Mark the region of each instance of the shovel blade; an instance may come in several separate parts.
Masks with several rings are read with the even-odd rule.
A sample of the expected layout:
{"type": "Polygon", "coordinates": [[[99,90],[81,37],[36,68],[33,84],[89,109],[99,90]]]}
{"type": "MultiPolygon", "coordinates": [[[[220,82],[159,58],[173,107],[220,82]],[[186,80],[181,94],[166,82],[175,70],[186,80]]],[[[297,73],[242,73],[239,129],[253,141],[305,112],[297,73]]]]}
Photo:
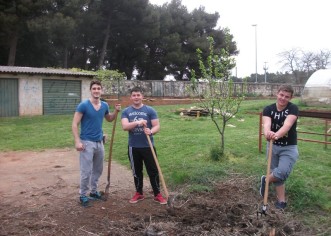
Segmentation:
{"type": "Polygon", "coordinates": [[[109,194],[110,183],[109,182],[106,186],[105,191],[102,197],[103,200],[106,201],[108,200],[109,194]]]}
{"type": "Polygon", "coordinates": [[[262,215],[267,216],[267,205],[263,205],[261,208],[261,210],[257,212],[257,217],[259,217],[259,215],[264,216],[262,215]]]}

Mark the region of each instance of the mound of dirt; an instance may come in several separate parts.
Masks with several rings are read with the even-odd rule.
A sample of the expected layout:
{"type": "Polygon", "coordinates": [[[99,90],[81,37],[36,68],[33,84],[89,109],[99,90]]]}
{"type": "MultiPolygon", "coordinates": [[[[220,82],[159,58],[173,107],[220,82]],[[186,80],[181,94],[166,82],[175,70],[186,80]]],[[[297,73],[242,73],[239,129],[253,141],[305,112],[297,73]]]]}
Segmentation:
{"type": "MultiPolygon", "coordinates": [[[[145,187],[145,200],[135,204],[130,204],[128,200],[134,192],[133,181],[130,170],[116,163],[112,162],[110,195],[107,201],[94,201],[91,207],[85,208],[81,207],[78,201],[79,176],[78,153],[74,150],[68,149],[66,150],[48,150],[41,152],[10,152],[0,153],[0,223],[0,235],[144,235],[277,235],[315,235],[289,214],[275,209],[271,201],[268,210],[268,215],[256,217],[262,203],[255,187],[257,181],[253,179],[236,176],[225,182],[218,183],[213,192],[182,194],[171,192],[172,206],[161,205],[153,201],[150,185],[145,187]]],[[[104,190],[106,185],[107,163],[106,163],[100,186],[100,190],[104,190]]]]}

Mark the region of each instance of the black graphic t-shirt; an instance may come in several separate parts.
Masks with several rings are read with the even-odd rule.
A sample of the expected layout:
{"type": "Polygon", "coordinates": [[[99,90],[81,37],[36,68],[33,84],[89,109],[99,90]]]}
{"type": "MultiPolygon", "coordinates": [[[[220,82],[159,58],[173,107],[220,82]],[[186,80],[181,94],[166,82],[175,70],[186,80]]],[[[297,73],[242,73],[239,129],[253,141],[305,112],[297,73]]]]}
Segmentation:
{"type": "MultiPolygon", "coordinates": [[[[266,116],[271,118],[272,123],[271,127],[271,131],[276,132],[284,125],[284,122],[288,115],[293,115],[298,116],[299,111],[297,106],[293,103],[289,102],[285,109],[278,111],[277,108],[276,103],[270,105],[264,108],[263,112],[263,116],[266,116]]],[[[296,129],[297,121],[295,121],[295,122],[290,129],[286,135],[279,139],[274,141],[274,144],[282,146],[293,145],[297,145],[297,134],[296,129]]]]}

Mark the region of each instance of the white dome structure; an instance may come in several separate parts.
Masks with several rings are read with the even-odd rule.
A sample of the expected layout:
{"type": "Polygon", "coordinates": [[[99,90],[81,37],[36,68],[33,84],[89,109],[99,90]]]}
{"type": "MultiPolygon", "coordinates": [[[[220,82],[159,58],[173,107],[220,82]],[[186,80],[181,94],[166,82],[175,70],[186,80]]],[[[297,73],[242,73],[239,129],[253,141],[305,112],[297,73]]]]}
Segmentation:
{"type": "Polygon", "coordinates": [[[330,106],[331,108],[331,69],[322,69],[315,72],[311,75],[306,83],[301,97],[301,101],[307,105],[316,106],[320,105],[323,106],[330,106]]]}

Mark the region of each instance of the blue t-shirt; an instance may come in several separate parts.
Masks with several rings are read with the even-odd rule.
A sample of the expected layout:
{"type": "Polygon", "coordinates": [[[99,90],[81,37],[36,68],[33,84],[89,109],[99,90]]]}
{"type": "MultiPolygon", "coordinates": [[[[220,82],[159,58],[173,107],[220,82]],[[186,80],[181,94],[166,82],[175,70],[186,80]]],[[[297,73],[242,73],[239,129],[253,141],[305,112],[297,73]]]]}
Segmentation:
{"type": "MultiPolygon", "coordinates": [[[[131,106],[128,107],[124,109],[122,113],[121,118],[127,118],[129,122],[132,122],[144,119],[145,120],[147,120],[147,126],[148,128],[152,128],[152,126],[151,121],[157,119],[158,119],[157,113],[152,107],[145,105],[144,104],[141,108],[137,109],[131,106]]],[[[148,141],[144,132],[144,127],[142,126],[136,126],[136,127],[129,131],[129,139],[128,143],[130,147],[142,148],[149,147],[149,145],[148,141]]],[[[153,136],[151,136],[151,142],[154,144],[153,136]]]]}
{"type": "MultiPolygon", "coordinates": [[[[297,106],[293,103],[289,102],[287,106],[281,111],[278,111],[277,108],[276,103],[270,105],[264,108],[263,112],[263,116],[266,116],[271,118],[272,123],[271,127],[271,131],[276,132],[284,125],[284,122],[288,115],[293,115],[298,116],[299,111],[297,106]]],[[[297,145],[297,133],[296,129],[297,121],[295,121],[295,122],[290,129],[286,135],[279,139],[274,141],[274,144],[281,146],[293,145],[297,145]]]]}
{"type": "Polygon", "coordinates": [[[79,112],[83,114],[81,121],[81,131],[80,136],[81,140],[94,141],[101,141],[103,138],[103,133],[102,129],[103,119],[109,112],[109,107],[107,103],[102,101],[101,100],[101,105],[100,110],[96,111],[89,99],[82,102],[77,106],[76,111],[77,112],[79,112]]]}

